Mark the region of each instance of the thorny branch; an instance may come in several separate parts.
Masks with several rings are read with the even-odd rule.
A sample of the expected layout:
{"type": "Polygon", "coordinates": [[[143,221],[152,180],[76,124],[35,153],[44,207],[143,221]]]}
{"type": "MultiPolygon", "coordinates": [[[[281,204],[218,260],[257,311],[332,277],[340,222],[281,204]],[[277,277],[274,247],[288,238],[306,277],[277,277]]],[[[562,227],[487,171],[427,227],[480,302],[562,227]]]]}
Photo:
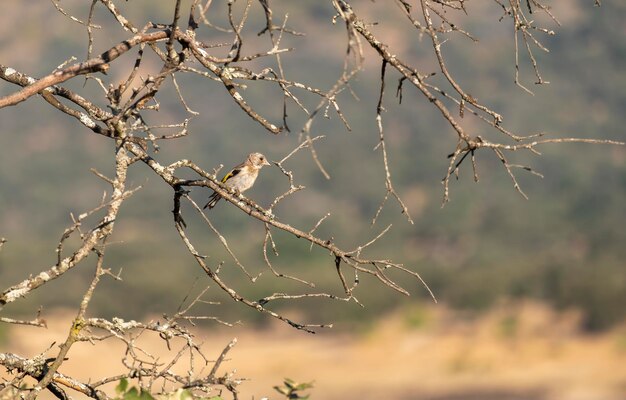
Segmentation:
{"type": "Polygon", "coordinates": [[[384,198],[379,207],[372,221],[372,225],[375,223],[386,202],[390,195],[394,196],[400,205],[409,222],[412,224],[414,223],[409,213],[408,209],[397,193],[393,186],[391,179],[391,175],[388,163],[388,158],[385,141],[383,127],[382,119],[384,90],[385,88],[385,76],[387,61],[383,59],[381,70],[381,82],[379,99],[377,105],[376,120],[378,128],[380,141],[375,150],[380,147],[383,157],[383,162],[385,174],[385,183],[387,191],[384,198]]]}
{"type": "MultiPolygon", "coordinates": [[[[292,48],[280,48],[285,36],[301,36],[286,13],[281,19],[278,8],[268,0],[238,2],[229,1],[225,10],[225,28],[211,22],[217,10],[212,0],[192,0],[186,29],[180,22],[186,12],[180,0],[174,3],[170,23],[162,25],[146,21],[141,29],[122,13],[114,0],[91,0],[86,21],[76,17],[57,0],[51,0],[56,10],[73,22],[85,26],[87,33],[87,59],[70,65],[70,59],[39,80],[8,65],[0,65],[0,79],[18,86],[19,90],[0,99],[0,108],[17,105],[38,95],[57,110],[73,118],[90,131],[112,140],[115,170],[113,178],[94,172],[112,187],[110,198],[104,196],[100,205],[76,217],[58,242],[56,264],[0,291],[0,310],[79,266],[92,254],[98,258],[93,278],[82,299],[65,340],[54,357],[45,358],[49,349],[30,359],[11,353],[0,353],[0,364],[15,375],[5,386],[20,396],[32,399],[45,389],[64,400],[68,389],[95,399],[110,399],[101,386],[124,379],[136,379],[143,391],[165,394],[168,383],[206,397],[226,389],[236,400],[239,381],[232,373],[217,375],[236,339],[228,343],[214,363],[209,361],[184,323],[208,319],[227,325],[232,324],[207,315],[187,315],[194,306],[204,303],[206,289],[172,316],[147,323],[87,316],[90,301],[102,277],[122,278],[104,266],[107,245],[122,205],[137,189],[127,190],[126,177],[130,168],[142,163],[172,189],[174,204],[174,227],[190,255],[210,280],[233,300],[306,332],[332,325],[299,323],[269,307],[276,301],[316,298],[359,302],[356,295],[361,276],[368,276],[402,294],[410,294],[390,272],[399,271],[422,283],[434,300],[434,295],[418,273],[397,262],[381,257],[368,257],[363,254],[391,229],[391,224],[352,251],[338,246],[333,240],[316,235],[319,227],[330,217],[330,212],[320,217],[312,228],[298,228],[274,215],[276,208],[305,187],[297,183],[296,172],[288,164],[293,156],[306,148],[326,179],[331,177],[317,155],[316,142],[326,137],[315,132],[314,123],[320,117],[336,115],[348,132],[352,130],[339,98],[345,91],[357,99],[350,82],[362,71],[369,46],[381,64],[379,95],[376,110],[376,122],[386,193],[371,222],[375,224],[389,197],[393,195],[409,222],[414,222],[393,183],[383,121],[385,81],[392,73],[399,77],[398,94],[401,98],[404,83],[410,84],[438,111],[457,136],[443,182],[443,203],[448,202],[450,177],[458,174],[464,160],[471,159],[474,180],[478,181],[477,155],[487,148],[500,159],[516,190],[525,197],[514,172],[519,168],[542,177],[530,167],[508,162],[508,153],[525,150],[537,154],[539,145],[572,142],[623,145],[620,141],[568,138],[546,138],[543,133],[524,135],[505,129],[503,116],[468,93],[448,69],[443,45],[455,35],[474,44],[479,39],[454,21],[454,15],[471,13],[469,3],[463,0],[423,0],[413,3],[397,0],[399,18],[406,18],[419,36],[426,35],[444,84],[455,89],[449,93],[434,81],[435,71],[423,71],[420,65],[408,62],[376,34],[374,21],[363,19],[358,8],[366,5],[345,0],[330,0],[325,4],[336,12],[330,23],[342,22],[346,33],[346,49],[341,74],[327,91],[289,78],[283,65],[292,48]],[[185,88],[176,78],[182,74],[193,74],[209,84],[218,83],[242,112],[273,135],[290,130],[288,110],[295,108],[303,119],[298,146],[274,165],[286,176],[288,187],[265,208],[224,186],[217,177],[186,158],[166,165],[155,156],[161,141],[188,136],[188,120],[198,114],[185,100],[185,88]],[[256,280],[237,257],[237,250],[188,195],[195,187],[214,190],[244,213],[264,224],[262,247],[264,265],[276,277],[289,279],[305,285],[305,293],[273,293],[256,300],[244,296],[221,274],[222,261],[212,265],[199,253],[183,218],[184,204],[191,205],[204,224],[252,283],[256,280]],[[309,291],[316,288],[315,282],[282,273],[271,262],[269,252],[277,257],[280,251],[273,234],[281,230],[329,254],[328,266],[336,268],[341,294],[309,291]],[[82,342],[94,343],[113,339],[125,344],[124,373],[84,383],[58,372],[70,349],[82,342]],[[179,101],[189,115],[184,121],[154,126],[147,124],[147,112],[159,110],[163,87],[171,81],[179,101]],[[261,82],[273,85],[281,92],[280,123],[261,113],[244,95],[246,87],[261,82]],[[106,24],[95,24],[97,7],[103,7],[128,37],[97,56],[93,56],[94,30],[105,31],[106,24]],[[141,346],[141,337],[151,334],[160,336],[169,350],[178,345],[174,358],[164,363],[141,346]],[[59,85],[82,76],[102,90],[102,98],[88,97],[59,85]],[[269,47],[265,49],[249,46],[248,27],[257,11],[265,23],[258,36],[267,35],[269,47]],[[119,83],[106,75],[114,63],[128,53],[136,58],[119,83]],[[462,120],[467,114],[498,134],[496,139],[470,132],[462,120]],[[151,76],[143,62],[148,52],[163,62],[159,73],[151,76]],[[171,369],[187,356],[190,366],[185,375],[177,375],[171,369]],[[211,41],[214,32],[232,35],[229,43],[211,41]],[[67,251],[69,237],[79,237],[79,246],[67,251]],[[37,383],[23,389],[24,378],[33,377],[37,383]],[[180,169],[193,172],[194,178],[183,178],[180,169]],[[309,97],[317,100],[317,106],[308,108],[309,97]],[[204,365],[199,371],[194,370],[197,359],[204,365]],[[157,129],[166,129],[166,134],[154,134],[157,129]],[[449,103],[458,108],[458,118],[449,103]],[[268,60],[261,68],[258,60],[268,60]]],[[[538,84],[545,84],[534,52],[548,50],[540,38],[556,32],[538,25],[533,15],[541,12],[560,25],[550,8],[541,0],[493,0],[492,4],[502,10],[502,18],[512,22],[516,85],[531,94],[520,78],[520,55],[526,54],[538,84]]],[[[39,311],[32,321],[0,316],[0,323],[46,327],[39,311]]],[[[0,241],[0,251],[6,241],[3,237],[0,241]]]]}

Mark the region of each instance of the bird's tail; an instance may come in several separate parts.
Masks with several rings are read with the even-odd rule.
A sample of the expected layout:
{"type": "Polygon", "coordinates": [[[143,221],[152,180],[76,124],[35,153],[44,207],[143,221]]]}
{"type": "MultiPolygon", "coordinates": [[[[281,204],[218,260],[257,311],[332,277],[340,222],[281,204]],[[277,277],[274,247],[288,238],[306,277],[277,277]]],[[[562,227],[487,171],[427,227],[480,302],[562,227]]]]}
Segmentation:
{"type": "Polygon", "coordinates": [[[221,198],[221,196],[216,192],[214,192],[210,197],[208,203],[202,208],[205,209],[207,208],[212,209],[221,198]]]}

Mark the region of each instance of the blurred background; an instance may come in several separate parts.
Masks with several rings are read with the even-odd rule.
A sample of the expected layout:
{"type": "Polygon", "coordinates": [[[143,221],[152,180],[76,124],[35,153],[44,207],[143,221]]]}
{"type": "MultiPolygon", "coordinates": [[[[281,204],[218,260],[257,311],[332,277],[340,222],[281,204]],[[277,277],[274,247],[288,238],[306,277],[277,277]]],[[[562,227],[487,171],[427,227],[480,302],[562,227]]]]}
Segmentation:
{"type": "MultiPolygon", "coordinates": [[[[529,200],[520,197],[495,155],[478,153],[479,183],[474,183],[468,164],[451,184],[451,201],[442,209],[442,180],[457,136],[428,102],[406,84],[401,105],[394,96],[398,76],[388,73],[384,120],[393,183],[416,223],[410,225],[390,199],[375,226],[369,224],[385,194],[384,174],[375,121],[380,64],[372,56],[351,86],[359,101],[346,90],[337,98],[353,131],[347,132],[335,114],[315,121],[311,133],[326,137],[316,142],[318,154],[331,179],[325,179],[305,149],[287,163],[305,189],[277,207],[276,215],[307,232],[325,213],[332,213],[317,232],[345,248],[355,248],[393,222],[393,228],[369,253],[399,261],[422,275],[440,301],[435,305],[419,282],[403,281],[412,294],[408,299],[364,277],[355,294],[365,306],[321,300],[277,304],[275,308],[300,321],[335,324],[333,329],[312,337],[279,325],[228,300],[212,286],[207,299],[223,302],[198,311],[243,324],[225,331],[210,324],[200,328],[223,347],[229,336],[243,337],[231,365],[253,380],[241,386],[245,398],[268,395],[284,376],[316,383],[312,398],[527,399],[622,399],[626,389],[626,152],[623,147],[579,144],[545,145],[540,156],[523,153],[510,155],[510,162],[528,165],[545,176],[542,180],[521,170],[517,176],[529,200]]],[[[504,126],[521,135],[543,131],[552,137],[581,137],[626,140],[626,4],[617,2],[594,8],[589,0],[554,4],[553,12],[563,26],[542,19],[558,34],[541,38],[551,53],[535,52],[546,85],[536,86],[529,61],[523,57],[521,78],[536,94],[532,97],[514,85],[513,27],[495,3],[472,4],[459,23],[480,40],[477,44],[459,36],[444,45],[449,70],[469,93],[504,116],[504,126]]],[[[89,170],[112,174],[112,142],[92,134],[36,97],[0,112],[0,235],[9,240],[0,253],[0,286],[4,288],[54,264],[58,240],[74,216],[94,207],[109,187],[89,170]]],[[[122,271],[123,282],[103,281],[95,295],[91,314],[139,319],[174,312],[187,293],[195,293],[210,283],[186,252],[172,225],[172,191],[139,164],[130,175],[132,184],[144,188],[124,204],[107,257],[107,267],[122,271]]],[[[277,161],[298,145],[304,116],[293,106],[289,110],[291,132],[272,137],[240,111],[220,85],[181,73],[178,80],[190,108],[201,113],[190,121],[188,137],[163,143],[157,156],[163,165],[185,157],[210,170],[222,164],[228,169],[256,150],[277,161]]],[[[87,50],[86,28],[57,13],[51,3],[5,0],[0,18],[0,63],[39,78],[73,56],[84,60],[87,50]]],[[[274,2],[275,19],[289,13],[288,25],[307,36],[284,36],[282,46],[296,49],[283,57],[286,77],[327,90],[341,73],[345,47],[345,28],[332,24],[333,8],[322,1],[274,2]]],[[[209,215],[248,270],[262,276],[252,284],[231,261],[212,233],[185,208],[190,235],[214,264],[224,259],[226,279],[243,294],[256,299],[275,292],[307,292],[303,285],[273,277],[262,261],[263,226],[222,201],[209,215]]],[[[399,9],[380,2],[366,2],[357,11],[397,54],[428,72],[437,71],[430,41],[406,24],[399,9]]],[[[31,316],[42,305],[50,326],[66,326],[83,293],[94,271],[86,264],[5,309],[9,315],[31,316]]],[[[271,259],[281,272],[317,283],[319,291],[342,294],[333,261],[323,251],[309,251],[307,243],[276,233],[279,256],[271,259]]],[[[173,2],[132,1],[119,4],[132,22],[141,27],[148,21],[170,23],[173,2]]],[[[248,101],[273,122],[280,123],[283,99],[275,88],[261,83],[242,92],[248,101]]],[[[249,196],[265,206],[289,186],[278,168],[265,169],[249,196]]],[[[17,333],[0,324],[0,349],[33,350],[34,336],[51,344],[46,331],[26,329],[17,333]]],[[[106,50],[126,36],[101,6],[96,9],[96,23],[109,28],[95,31],[94,53],[106,50]]],[[[179,122],[188,117],[169,84],[159,98],[160,112],[147,115],[151,123],[179,122]]],[[[263,13],[255,2],[246,31],[243,54],[271,48],[268,38],[255,36],[263,27],[263,13]]],[[[85,20],[89,7],[75,0],[60,4],[71,14],[85,20]]],[[[129,54],[108,73],[112,83],[125,78],[124,67],[135,61],[129,54]]],[[[97,96],[99,90],[94,82],[76,79],[65,86],[97,96]]],[[[475,134],[496,138],[495,134],[466,116],[462,123],[475,134]]],[[[229,35],[205,29],[203,40],[213,43],[230,42],[229,35]]],[[[223,2],[216,2],[211,22],[227,27],[223,2]]],[[[201,204],[211,193],[198,189],[191,194],[201,204]]],[[[17,88],[1,82],[0,95],[12,94],[17,88]]],[[[319,99],[303,95],[302,101],[311,109],[319,99]]],[[[145,65],[158,73],[158,61],[147,57],[145,65]]],[[[268,60],[254,64],[255,69],[273,63],[268,60]]]]}

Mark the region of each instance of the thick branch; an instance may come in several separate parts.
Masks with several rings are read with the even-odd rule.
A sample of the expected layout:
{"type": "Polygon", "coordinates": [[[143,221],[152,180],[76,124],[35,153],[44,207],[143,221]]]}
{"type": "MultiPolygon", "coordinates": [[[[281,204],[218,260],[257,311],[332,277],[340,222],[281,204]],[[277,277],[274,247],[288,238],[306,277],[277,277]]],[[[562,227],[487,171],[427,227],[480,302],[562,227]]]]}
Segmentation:
{"type": "Polygon", "coordinates": [[[49,87],[66,81],[76,76],[96,72],[105,72],[110,68],[108,64],[138,44],[146,42],[152,42],[167,38],[168,33],[163,31],[146,34],[140,34],[122,42],[113,47],[99,56],[83,62],[75,64],[37,80],[21,90],[10,95],[0,98],[0,108],[15,105],[23,101],[49,87]]]}

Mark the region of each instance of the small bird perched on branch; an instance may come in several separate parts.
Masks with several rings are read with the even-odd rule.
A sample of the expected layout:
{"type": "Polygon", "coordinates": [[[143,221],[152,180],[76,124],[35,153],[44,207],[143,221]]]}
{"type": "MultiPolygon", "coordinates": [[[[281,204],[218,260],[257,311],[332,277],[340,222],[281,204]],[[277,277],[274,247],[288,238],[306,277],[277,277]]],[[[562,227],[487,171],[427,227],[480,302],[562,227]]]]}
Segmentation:
{"type": "MultiPolygon", "coordinates": [[[[260,170],[265,165],[270,165],[263,154],[259,153],[251,153],[244,162],[235,167],[222,178],[221,182],[223,183],[229,188],[239,193],[242,193],[252,187],[256,180],[260,170]]],[[[222,197],[221,195],[214,191],[204,208],[212,209],[222,197]]]]}

